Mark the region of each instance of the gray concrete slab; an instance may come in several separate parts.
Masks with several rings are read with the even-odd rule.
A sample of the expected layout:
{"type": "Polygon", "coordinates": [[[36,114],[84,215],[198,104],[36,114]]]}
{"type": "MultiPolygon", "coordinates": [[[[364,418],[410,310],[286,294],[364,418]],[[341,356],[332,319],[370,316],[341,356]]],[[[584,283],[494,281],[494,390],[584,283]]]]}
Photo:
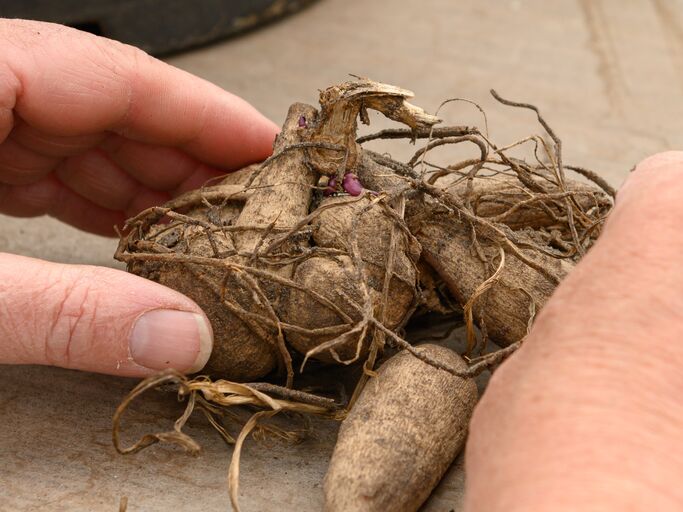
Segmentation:
{"type": "MultiPolygon", "coordinates": [[[[497,2],[434,0],[412,2],[405,0],[324,0],[295,17],[241,38],[171,58],[170,62],[245,97],[273,119],[280,121],[293,101],[315,102],[317,90],[355,73],[415,90],[415,103],[433,111],[445,97],[468,97],[481,103],[488,113],[492,136],[502,144],[539,130],[531,114],[495,106],[487,92],[492,86],[505,96],[538,104],[565,144],[565,161],[597,170],[618,186],[636,162],[650,153],[682,147],[683,89],[683,2],[662,0],[623,2],[616,0],[508,0],[497,2]]],[[[205,423],[194,422],[190,430],[205,450],[194,459],[160,446],[131,457],[117,456],[110,443],[111,413],[134,381],[49,368],[0,366],[0,510],[115,510],[121,495],[130,496],[129,510],[227,510],[228,504],[225,482],[229,451],[205,423]]],[[[320,510],[322,501],[320,482],[333,446],[336,426],[321,422],[316,436],[297,446],[276,445],[267,449],[249,443],[243,456],[242,501],[244,510],[320,510]]],[[[115,247],[114,240],[84,234],[46,218],[26,220],[0,217],[0,250],[65,262],[116,266],[111,257],[115,247]]],[[[167,396],[153,396],[131,415],[131,433],[167,424],[177,410],[167,396]]],[[[447,476],[425,510],[438,511],[459,510],[464,476],[459,461],[447,476]]],[[[442,115],[451,123],[480,123],[479,114],[469,106],[449,106],[442,115]]],[[[373,116],[373,128],[385,127],[385,122],[373,116]]]]}

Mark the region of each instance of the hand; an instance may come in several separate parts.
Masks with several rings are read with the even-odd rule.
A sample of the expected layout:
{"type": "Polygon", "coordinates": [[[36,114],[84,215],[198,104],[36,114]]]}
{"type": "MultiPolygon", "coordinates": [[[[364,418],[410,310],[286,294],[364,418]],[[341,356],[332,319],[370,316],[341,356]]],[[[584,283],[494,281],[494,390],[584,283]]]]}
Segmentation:
{"type": "MultiPolygon", "coordinates": [[[[269,156],[277,127],[244,101],[207,82],[150,57],[138,49],[58,25],[18,20],[0,20],[0,213],[18,216],[51,215],[84,230],[112,236],[114,224],[121,226],[127,217],[204,183],[208,179],[269,156]]],[[[159,285],[122,272],[101,268],[59,265],[11,255],[0,255],[0,363],[25,363],[46,364],[115,374],[142,376],[170,366],[184,371],[201,369],[208,358],[213,343],[209,322],[196,304],[180,294],[159,285]]]]}
{"type": "Polygon", "coordinates": [[[598,242],[558,289],[539,316],[526,342],[494,375],[473,417],[466,457],[467,482],[466,511],[540,511],[683,511],[683,456],[680,449],[683,436],[683,153],[677,151],[653,156],[640,164],[618,194],[617,203],[598,242]]]}

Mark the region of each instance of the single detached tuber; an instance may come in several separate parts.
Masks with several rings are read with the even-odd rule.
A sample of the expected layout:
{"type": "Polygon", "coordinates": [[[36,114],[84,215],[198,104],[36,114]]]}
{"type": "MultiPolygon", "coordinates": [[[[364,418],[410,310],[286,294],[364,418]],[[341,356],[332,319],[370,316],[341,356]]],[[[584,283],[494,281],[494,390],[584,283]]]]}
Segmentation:
{"type": "MultiPolygon", "coordinates": [[[[347,418],[342,422],[337,442],[324,483],[326,512],[353,512],[416,511],[427,498],[464,445],[469,420],[477,400],[477,388],[472,378],[457,377],[417,359],[407,351],[402,351],[385,362],[365,387],[347,418]]],[[[435,345],[421,345],[416,350],[455,369],[465,370],[467,366],[459,356],[449,349],[435,345]]]]}

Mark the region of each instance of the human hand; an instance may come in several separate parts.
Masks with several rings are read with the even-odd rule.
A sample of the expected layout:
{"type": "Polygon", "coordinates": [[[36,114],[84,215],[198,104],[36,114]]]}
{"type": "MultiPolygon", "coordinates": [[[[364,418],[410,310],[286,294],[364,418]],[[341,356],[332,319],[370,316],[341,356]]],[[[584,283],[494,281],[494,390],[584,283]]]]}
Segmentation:
{"type": "MultiPolygon", "coordinates": [[[[204,183],[208,179],[269,156],[277,127],[244,101],[207,82],[157,60],[135,48],[58,25],[18,20],[0,20],[0,213],[18,216],[50,215],[86,231],[112,236],[114,224],[120,226],[127,217],[204,183]]],[[[184,371],[201,369],[211,352],[212,336],[209,322],[196,304],[177,292],[124,272],[103,268],[61,265],[5,254],[0,256],[0,363],[46,364],[121,375],[142,376],[170,366],[184,371]]]]}
{"type": "Polygon", "coordinates": [[[539,316],[527,340],[517,352],[496,371],[473,417],[466,455],[467,484],[466,511],[572,511],[583,510],[618,511],[683,511],[683,459],[680,448],[683,438],[683,254],[683,151],[658,154],[640,163],[619,192],[616,205],[597,244],[558,288],[539,316]]]}

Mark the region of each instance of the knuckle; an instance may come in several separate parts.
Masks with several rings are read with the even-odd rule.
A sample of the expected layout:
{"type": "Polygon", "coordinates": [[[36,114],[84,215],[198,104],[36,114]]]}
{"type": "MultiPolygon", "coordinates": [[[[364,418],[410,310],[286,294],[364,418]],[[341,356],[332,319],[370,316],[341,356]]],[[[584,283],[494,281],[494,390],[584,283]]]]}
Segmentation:
{"type": "MultiPolygon", "coordinates": [[[[3,185],[3,189],[0,193],[0,200],[4,196],[6,199],[0,207],[0,211],[17,216],[28,217],[42,215],[49,211],[55,201],[60,200],[59,193],[60,188],[54,181],[45,179],[31,184],[21,186],[3,185]]],[[[0,180],[5,177],[4,174],[0,180]]]]}
{"type": "Polygon", "coordinates": [[[124,128],[133,110],[135,83],[145,74],[150,62],[155,59],[142,50],[133,46],[119,42],[98,37],[96,47],[96,54],[93,59],[96,65],[102,68],[113,80],[117,81],[119,86],[125,93],[126,101],[121,110],[120,119],[115,123],[118,130],[125,132],[124,128]]]}
{"type": "Polygon", "coordinates": [[[96,63],[115,75],[119,75],[123,69],[129,67],[131,62],[135,63],[143,55],[147,55],[144,51],[129,45],[113,40],[98,37],[94,39],[93,51],[94,50],[93,56],[96,63]]]}
{"type": "Polygon", "coordinates": [[[52,281],[52,291],[48,290],[46,294],[51,302],[51,315],[49,319],[50,323],[46,331],[45,340],[45,359],[48,363],[53,365],[69,367],[74,359],[87,349],[90,338],[89,334],[92,329],[97,310],[97,299],[89,283],[77,278],[66,278],[61,270],[52,281]]]}
{"type": "Polygon", "coordinates": [[[15,107],[17,96],[21,89],[21,83],[14,72],[6,62],[0,62],[0,108],[12,111],[15,107]]]}

